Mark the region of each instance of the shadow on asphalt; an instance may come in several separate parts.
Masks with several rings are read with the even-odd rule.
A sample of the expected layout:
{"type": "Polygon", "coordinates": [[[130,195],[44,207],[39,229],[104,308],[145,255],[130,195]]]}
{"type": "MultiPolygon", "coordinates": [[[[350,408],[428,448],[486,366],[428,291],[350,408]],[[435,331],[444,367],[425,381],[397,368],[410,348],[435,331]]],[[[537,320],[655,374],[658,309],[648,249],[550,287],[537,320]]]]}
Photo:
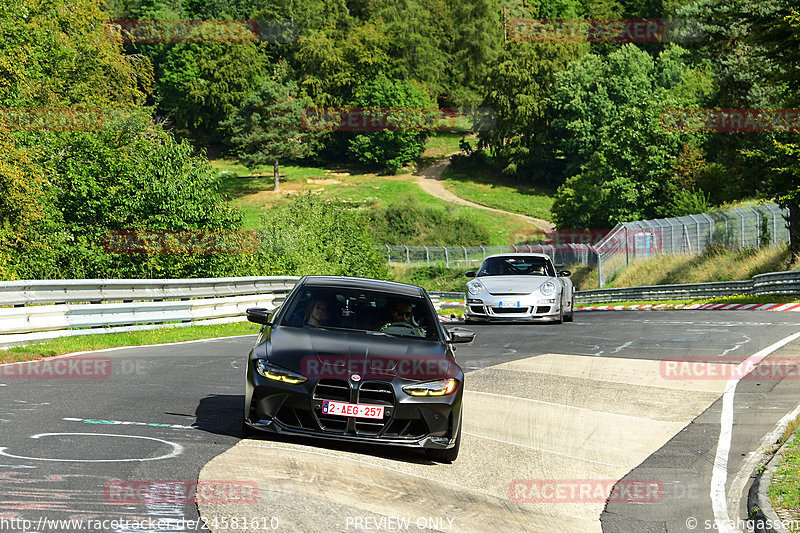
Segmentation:
{"type": "MultiPolygon", "coordinates": [[[[256,436],[246,437],[254,440],[261,440],[306,446],[317,448],[322,452],[326,450],[350,452],[393,460],[426,465],[432,465],[439,464],[426,458],[422,450],[392,446],[373,445],[312,438],[263,433],[256,436]]],[[[242,414],[244,399],[244,395],[211,395],[201,400],[195,412],[196,421],[193,425],[200,430],[215,434],[229,436],[241,439],[245,438],[242,429],[242,414]]]]}

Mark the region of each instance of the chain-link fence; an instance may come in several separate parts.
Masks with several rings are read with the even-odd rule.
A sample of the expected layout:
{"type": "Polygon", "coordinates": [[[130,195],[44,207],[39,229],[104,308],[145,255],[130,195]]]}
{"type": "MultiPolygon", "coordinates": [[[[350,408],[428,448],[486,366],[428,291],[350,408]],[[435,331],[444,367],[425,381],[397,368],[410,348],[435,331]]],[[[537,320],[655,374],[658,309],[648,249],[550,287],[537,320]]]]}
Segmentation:
{"type": "Polygon", "coordinates": [[[421,266],[442,265],[448,268],[468,267],[477,266],[487,257],[491,254],[520,252],[541,253],[548,255],[555,264],[564,265],[584,264],[592,266],[597,263],[597,256],[592,246],[584,244],[532,245],[520,244],[522,245],[466,246],[447,247],[441,246],[420,246],[386,245],[379,247],[386,255],[390,265],[401,264],[412,266],[421,266]]]}
{"type": "Polygon", "coordinates": [[[788,242],[789,234],[786,224],[787,211],[774,204],[763,205],[670,218],[620,223],[601,241],[596,245],[599,287],[604,286],[621,270],[637,259],[644,259],[659,254],[701,254],[708,246],[717,245],[733,249],[750,247],[757,248],[788,242]]]}

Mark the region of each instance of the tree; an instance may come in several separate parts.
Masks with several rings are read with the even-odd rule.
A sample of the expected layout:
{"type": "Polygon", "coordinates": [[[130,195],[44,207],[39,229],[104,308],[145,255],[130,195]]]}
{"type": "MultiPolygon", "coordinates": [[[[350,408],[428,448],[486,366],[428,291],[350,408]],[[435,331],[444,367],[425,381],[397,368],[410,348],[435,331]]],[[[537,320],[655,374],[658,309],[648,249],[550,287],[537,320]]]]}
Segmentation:
{"type": "Polygon", "coordinates": [[[108,232],[199,232],[208,236],[235,230],[241,226],[241,214],[217,193],[218,175],[203,157],[194,156],[195,149],[188,142],[176,142],[172,135],[151,122],[145,111],[108,119],[101,130],[51,137],[38,155],[37,162],[49,172],[53,207],[57,212],[63,237],[54,264],[40,266],[37,278],[174,277],[220,276],[231,275],[241,254],[194,253],[184,254],[148,253],[119,253],[105,249],[108,232]]]}
{"type": "Polygon", "coordinates": [[[296,97],[297,87],[294,82],[283,83],[269,79],[264,81],[258,91],[246,98],[239,109],[221,125],[231,131],[230,141],[235,147],[239,161],[251,170],[268,163],[274,163],[274,190],[279,191],[279,160],[304,158],[312,154],[314,149],[316,133],[305,127],[303,122],[304,102],[296,97]]]}
{"type": "Polygon", "coordinates": [[[309,31],[299,38],[298,49],[294,57],[296,76],[300,89],[319,106],[344,106],[352,103],[356,88],[374,79],[388,68],[391,62],[389,51],[390,38],[382,21],[374,21],[355,25],[345,32],[335,28],[328,28],[309,31]]]}
{"type": "MultiPolygon", "coordinates": [[[[766,9],[763,5],[756,16],[751,17],[754,31],[751,40],[760,46],[760,57],[771,65],[772,69],[764,73],[764,80],[773,84],[779,97],[775,99],[776,105],[797,108],[800,104],[800,72],[797,68],[800,57],[800,12],[790,0],[773,0],[766,9]]],[[[760,189],[764,196],[773,199],[789,210],[788,224],[790,236],[790,249],[793,256],[800,254],[800,162],[800,132],[789,133],[773,133],[766,135],[769,141],[760,147],[742,152],[755,167],[761,176],[760,189]]]]}
{"type": "Polygon", "coordinates": [[[661,111],[671,108],[684,108],[697,103],[709,84],[702,81],[702,72],[693,71],[685,62],[686,51],[676,46],[669,47],[655,60],[633,45],[626,45],[605,58],[591,54],[583,57],[558,76],[558,88],[551,103],[556,114],[551,126],[557,139],[558,154],[566,159],[565,172],[568,179],[559,189],[553,206],[554,220],[559,227],[587,228],[608,228],[622,221],[668,216],[672,198],[679,188],[674,176],[676,164],[684,145],[698,146],[703,138],[702,133],[671,131],[661,123],[661,111]]]}
{"type": "Polygon", "coordinates": [[[425,90],[410,82],[391,80],[382,74],[374,80],[357,89],[356,105],[366,113],[371,109],[375,109],[379,119],[397,129],[361,133],[354,136],[349,140],[348,153],[352,158],[366,165],[398,170],[405,164],[419,157],[425,149],[425,143],[430,134],[432,125],[429,117],[438,117],[438,110],[434,102],[425,90]]]}
{"type": "Polygon", "coordinates": [[[149,93],[152,80],[152,68],[146,58],[124,55],[121,40],[110,38],[104,28],[106,17],[96,0],[77,0],[68,4],[35,0],[17,0],[13,2],[0,2],[0,107],[63,107],[78,104],[86,107],[125,106],[139,105],[149,93]]]}
{"type": "Polygon", "coordinates": [[[493,111],[496,122],[495,127],[479,133],[479,148],[490,150],[504,167],[503,173],[528,177],[535,170],[542,175],[542,169],[549,170],[551,174],[559,174],[558,161],[551,156],[552,151],[547,148],[551,140],[547,102],[556,87],[556,75],[585,52],[586,48],[582,43],[542,43],[510,42],[490,70],[485,85],[485,96],[481,104],[483,108],[493,111]]]}

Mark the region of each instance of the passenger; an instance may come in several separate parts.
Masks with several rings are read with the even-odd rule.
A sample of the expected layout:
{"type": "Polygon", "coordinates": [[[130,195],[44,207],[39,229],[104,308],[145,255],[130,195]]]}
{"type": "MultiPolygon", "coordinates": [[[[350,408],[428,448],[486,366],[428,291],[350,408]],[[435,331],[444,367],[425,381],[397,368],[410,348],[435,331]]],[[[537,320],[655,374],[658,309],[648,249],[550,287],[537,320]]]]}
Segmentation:
{"type": "Polygon", "coordinates": [[[326,301],[322,298],[314,298],[306,308],[304,320],[304,323],[311,326],[318,327],[325,325],[328,318],[328,306],[326,301]]]}

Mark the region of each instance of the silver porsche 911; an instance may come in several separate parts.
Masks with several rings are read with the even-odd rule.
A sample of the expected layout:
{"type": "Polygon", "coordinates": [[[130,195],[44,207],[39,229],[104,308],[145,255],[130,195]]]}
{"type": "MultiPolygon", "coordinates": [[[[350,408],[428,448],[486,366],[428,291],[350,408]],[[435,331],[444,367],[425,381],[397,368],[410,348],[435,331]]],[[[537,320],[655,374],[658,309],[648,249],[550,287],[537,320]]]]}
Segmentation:
{"type": "Polygon", "coordinates": [[[477,272],[473,271],[467,272],[465,276],[475,278],[467,283],[467,303],[464,317],[466,324],[485,321],[553,321],[557,323],[573,320],[573,303],[574,287],[572,281],[567,277],[572,273],[567,270],[557,271],[548,255],[529,253],[509,253],[493,255],[486,258],[477,272]]]}

